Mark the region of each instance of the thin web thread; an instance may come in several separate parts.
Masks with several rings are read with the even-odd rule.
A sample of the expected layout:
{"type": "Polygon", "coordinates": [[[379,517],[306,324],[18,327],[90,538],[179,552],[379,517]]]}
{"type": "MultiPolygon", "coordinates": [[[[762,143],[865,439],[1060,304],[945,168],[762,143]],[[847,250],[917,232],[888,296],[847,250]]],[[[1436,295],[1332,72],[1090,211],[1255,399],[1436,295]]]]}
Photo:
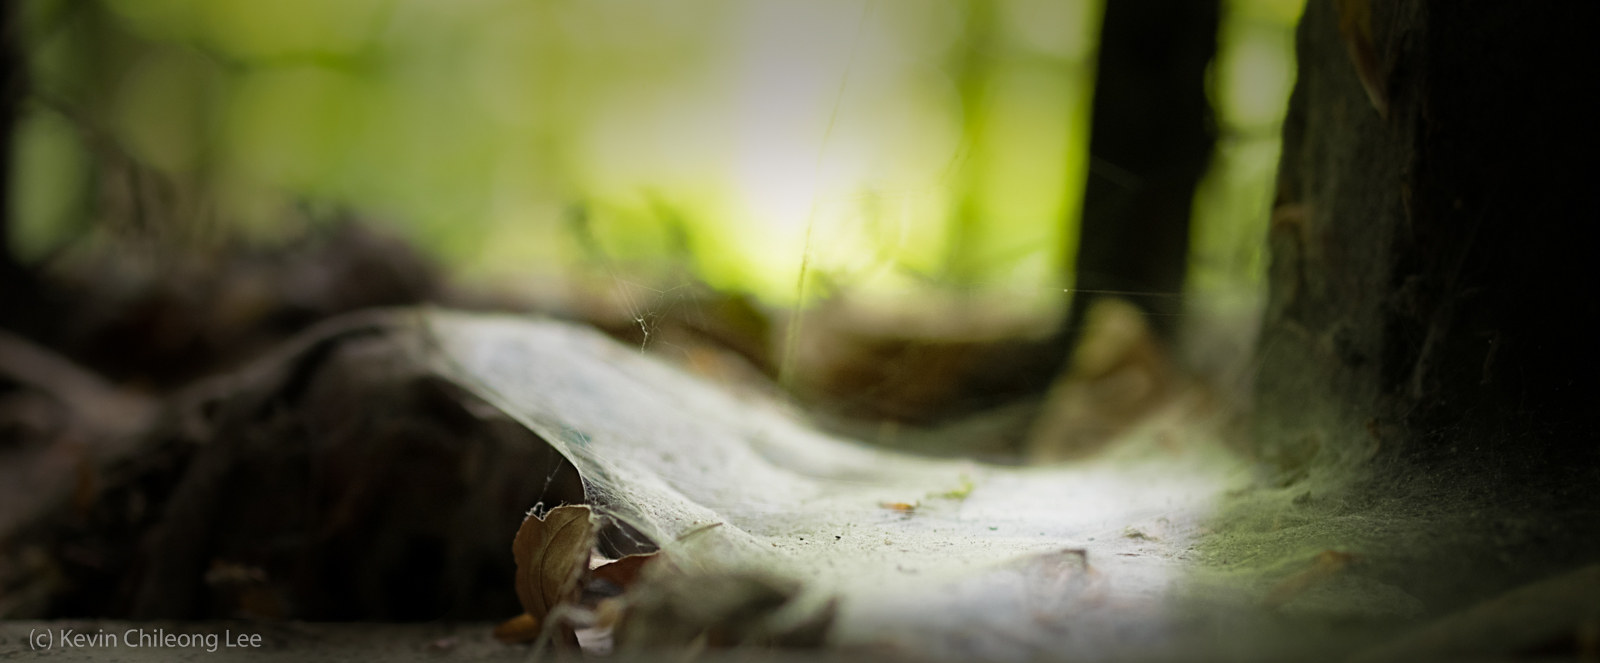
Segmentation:
{"type": "Polygon", "coordinates": [[[693,301],[680,294],[676,303],[670,302],[667,297],[678,291],[690,287],[691,283],[686,281],[667,289],[660,289],[622,278],[612,269],[612,277],[620,299],[630,319],[640,327],[642,338],[639,350],[641,354],[646,353],[655,330],[659,329],[661,320],[667,316],[675,306],[693,301]],[[653,303],[646,304],[635,298],[630,288],[635,288],[650,293],[644,298],[653,299],[653,303]]]}
{"type": "Polygon", "coordinates": [[[801,314],[810,266],[812,239],[819,198],[817,190],[821,185],[821,173],[827,145],[833,131],[856,58],[864,28],[875,0],[867,0],[863,5],[863,9],[853,41],[850,56],[820,145],[813,176],[813,189],[807,219],[800,267],[797,279],[795,300],[786,333],[783,357],[779,370],[779,383],[786,388],[792,386],[793,374],[799,335],[801,328],[801,314]]]}
{"type": "Polygon", "coordinates": [[[613,284],[613,297],[622,307],[628,318],[639,327],[641,335],[640,354],[646,353],[655,334],[664,318],[676,305],[688,302],[693,304],[692,299],[681,294],[677,295],[678,303],[669,302],[668,297],[679,290],[688,288],[693,284],[687,279],[670,288],[660,289],[626,279],[594,234],[586,212],[578,211],[571,228],[578,241],[583,244],[600,263],[613,284]],[[639,297],[635,297],[635,289],[647,293],[639,297]]]}

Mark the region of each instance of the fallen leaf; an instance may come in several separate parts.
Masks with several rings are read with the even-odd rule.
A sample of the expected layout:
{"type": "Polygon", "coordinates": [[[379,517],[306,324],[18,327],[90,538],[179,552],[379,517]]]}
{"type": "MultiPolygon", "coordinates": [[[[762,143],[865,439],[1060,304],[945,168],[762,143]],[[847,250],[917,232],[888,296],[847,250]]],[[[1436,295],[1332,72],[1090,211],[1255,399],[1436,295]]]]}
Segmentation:
{"type": "Polygon", "coordinates": [[[880,507],[891,510],[902,512],[912,512],[917,508],[917,504],[902,502],[881,502],[880,507]]]}
{"type": "Polygon", "coordinates": [[[593,579],[607,581],[619,588],[625,590],[633,584],[643,570],[645,566],[657,558],[660,553],[650,553],[630,555],[597,566],[591,572],[593,579]]]}
{"type": "Polygon", "coordinates": [[[501,623],[494,628],[493,635],[498,641],[507,644],[518,644],[534,642],[540,634],[540,621],[525,613],[501,623]]]}
{"type": "Polygon", "coordinates": [[[217,600],[224,605],[231,605],[233,614],[256,619],[282,619],[287,612],[287,607],[282,599],[269,583],[266,571],[258,567],[228,562],[220,559],[213,559],[210,567],[203,577],[206,584],[217,592],[217,600]]]}
{"type": "MultiPolygon", "coordinates": [[[[592,522],[590,507],[582,505],[563,505],[550,510],[543,519],[531,514],[525,518],[513,542],[513,554],[517,564],[516,587],[518,597],[528,617],[541,626],[559,605],[576,603],[596,538],[596,529],[592,522]]],[[[560,629],[561,641],[576,645],[576,640],[569,626],[561,625],[560,629]]]]}

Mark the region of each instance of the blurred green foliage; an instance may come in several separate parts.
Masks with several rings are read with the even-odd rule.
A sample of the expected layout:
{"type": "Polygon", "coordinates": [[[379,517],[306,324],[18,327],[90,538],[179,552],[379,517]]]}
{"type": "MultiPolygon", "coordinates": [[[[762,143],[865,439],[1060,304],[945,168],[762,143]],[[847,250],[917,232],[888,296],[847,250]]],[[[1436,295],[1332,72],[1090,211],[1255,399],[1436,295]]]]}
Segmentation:
{"type": "MultiPolygon", "coordinates": [[[[274,239],[319,221],[313,210],[346,206],[385,220],[468,278],[555,285],[598,272],[669,283],[685,266],[714,286],[750,292],[773,305],[792,305],[803,256],[816,276],[810,297],[844,290],[870,298],[959,290],[1030,316],[1056,316],[1068,276],[1084,173],[1099,1],[1089,0],[404,0],[31,0],[24,4],[36,97],[19,129],[14,242],[26,260],[45,257],[90,227],[136,227],[125,219],[158,197],[166,223],[190,227],[189,235],[274,239]]],[[[1198,198],[1192,282],[1201,290],[1255,288],[1281,116],[1292,75],[1292,31],[1301,0],[1230,0],[1212,83],[1223,131],[1215,168],[1198,198]]]]}
{"type": "Polygon", "coordinates": [[[1264,295],[1265,237],[1274,192],[1282,123],[1295,76],[1294,31],[1305,0],[1225,0],[1218,54],[1211,71],[1212,104],[1217,116],[1219,134],[1212,166],[1196,195],[1187,290],[1204,296],[1199,301],[1238,300],[1255,307],[1264,295]]]}

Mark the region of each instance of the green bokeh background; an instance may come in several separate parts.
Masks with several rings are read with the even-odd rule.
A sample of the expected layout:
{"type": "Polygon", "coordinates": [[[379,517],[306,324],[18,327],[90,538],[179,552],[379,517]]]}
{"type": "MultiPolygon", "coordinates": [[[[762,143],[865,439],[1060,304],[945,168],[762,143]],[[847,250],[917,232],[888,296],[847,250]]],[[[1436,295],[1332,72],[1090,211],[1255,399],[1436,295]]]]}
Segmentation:
{"type": "MultiPolygon", "coordinates": [[[[37,263],[116,225],[105,189],[107,154],[140,164],[190,193],[176,222],[205,230],[191,235],[276,242],[324,218],[306,209],[360,209],[439,258],[462,279],[547,290],[600,274],[664,286],[690,272],[718,288],[750,293],[771,306],[795,306],[800,262],[809,261],[808,300],[846,290],[858,298],[906,301],[956,292],[1025,318],[1056,319],[1065,303],[1084,178],[1100,4],[1092,0],[683,0],[32,0],[24,5],[35,95],[18,129],[11,233],[18,257],[37,263]]],[[[1264,232],[1278,150],[1278,132],[1293,76],[1293,28],[1303,0],[1228,0],[1210,85],[1222,132],[1213,166],[1197,197],[1189,290],[1250,303],[1259,298],[1264,232]]]]}

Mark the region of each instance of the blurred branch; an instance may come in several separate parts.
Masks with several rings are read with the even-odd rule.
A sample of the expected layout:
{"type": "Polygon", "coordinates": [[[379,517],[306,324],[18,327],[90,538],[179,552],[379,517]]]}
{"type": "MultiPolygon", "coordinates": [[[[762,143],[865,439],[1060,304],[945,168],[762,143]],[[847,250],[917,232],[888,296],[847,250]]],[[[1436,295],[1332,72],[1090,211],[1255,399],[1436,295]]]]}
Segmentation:
{"type": "Polygon", "coordinates": [[[138,437],[152,424],[155,414],[154,406],[148,398],[118,390],[104,379],[58,355],[10,333],[0,331],[0,377],[34,388],[54,398],[71,409],[74,414],[91,432],[121,439],[138,437]]]}
{"type": "Polygon", "coordinates": [[[945,267],[949,279],[961,286],[971,286],[981,272],[977,243],[980,226],[985,222],[977,203],[977,181],[981,168],[974,158],[982,143],[987,118],[996,47],[994,4],[985,0],[969,0],[966,4],[965,34],[962,47],[957,53],[951,74],[955,81],[961,105],[963,123],[961,145],[950,168],[959,179],[952,184],[956,190],[955,214],[945,267]]]}

